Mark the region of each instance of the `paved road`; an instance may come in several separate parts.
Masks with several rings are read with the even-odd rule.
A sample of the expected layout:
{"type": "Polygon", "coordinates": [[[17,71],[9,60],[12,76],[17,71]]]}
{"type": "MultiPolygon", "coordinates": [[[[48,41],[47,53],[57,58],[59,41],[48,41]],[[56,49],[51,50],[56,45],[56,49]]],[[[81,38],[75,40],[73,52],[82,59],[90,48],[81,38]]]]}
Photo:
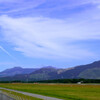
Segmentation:
{"type": "Polygon", "coordinates": [[[3,88],[0,87],[0,89],[3,89],[15,92],[20,93],[25,95],[34,97],[39,98],[45,100],[64,100],[62,99],[61,99],[50,97],[40,95],[31,93],[24,92],[15,90],[3,88]]]}

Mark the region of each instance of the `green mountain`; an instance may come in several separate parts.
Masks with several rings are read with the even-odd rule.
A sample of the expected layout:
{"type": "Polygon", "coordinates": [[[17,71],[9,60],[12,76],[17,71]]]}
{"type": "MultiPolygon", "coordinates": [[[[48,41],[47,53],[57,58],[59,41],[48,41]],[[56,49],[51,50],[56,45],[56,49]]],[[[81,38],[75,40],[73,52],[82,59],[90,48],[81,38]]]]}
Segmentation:
{"type": "Polygon", "coordinates": [[[87,64],[87,65],[81,65],[81,66],[77,66],[72,68],[73,69],[67,70],[66,71],[60,74],[60,77],[62,77],[63,79],[66,79],[67,78],[67,79],[73,79],[73,78],[86,78],[86,79],[91,79],[92,78],[92,79],[98,79],[99,76],[99,79],[100,79],[100,74],[97,73],[100,73],[100,61],[97,61],[90,64],[87,64]],[[96,70],[93,70],[93,69],[96,69],[96,70]],[[90,74],[90,76],[87,75],[90,74]],[[98,70],[98,72],[96,70],[98,70]],[[95,72],[95,75],[94,75],[95,72]],[[96,76],[96,77],[95,76],[96,76]]]}
{"type": "Polygon", "coordinates": [[[8,80],[12,81],[16,80],[20,80],[25,81],[23,80],[28,81],[33,81],[46,80],[61,79],[76,79],[80,78],[89,79],[100,79],[100,61],[95,61],[97,62],[94,62],[90,64],[78,66],[67,69],[57,69],[53,67],[49,66],[50,67],[45,67],[32,72],[33,73],[27,74],[21,75],[23,74],[12,76],[13,77],[8,77],[0,78],[0,81],[10,81],[8,80]]]}
{"type": "Polygon", "coordinates": [[[79,74],[79,77],[87,79],[100,79],[100,68],[91,68],[93,69],[88,69],[79,74]]]}
{"type": "Polygon", "coordinates": [[[44,80],[45,79],[46,80],[51,79],[55,79],[56,74],[57,76],[58,69],[57,69],[53,67],[46,67],[42,68],[34,72],[29,75],[29,79],[31,80],[35,79],[33,80],[44,80]]]}

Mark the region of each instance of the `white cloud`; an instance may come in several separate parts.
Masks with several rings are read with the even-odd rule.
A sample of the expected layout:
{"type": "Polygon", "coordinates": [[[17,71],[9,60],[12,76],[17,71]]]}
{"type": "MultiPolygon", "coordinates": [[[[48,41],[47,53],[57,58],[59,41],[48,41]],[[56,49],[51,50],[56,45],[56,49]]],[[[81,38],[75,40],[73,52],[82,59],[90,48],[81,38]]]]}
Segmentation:
{"type": "MultiPolygon", "coordinates": [[[[76,58],[93,57],[94,55],[94,53],[85,48],[81,48],[83,47],[81,45],[77,45],[71,43],[73,42],[83,40],[83,41],[91,39],[100,39],[100,34],[97,30],[100,28],[98,27],[100,26],[94,27],[94,23],[95,25],[98,23],[90,22],[74,23],[70,23],[66,21],[62,20],[48,18],[38,17],[16,18],[14,18],[6,16],[1,16],[0,19],[0,26],[2,27],[2,31],[5,38],[5,40],[6,40],[13,44],[15,48],[14,49],[21,52],[26,56],[37,58],[48,58],[46,59],[53,58],[76,58]]],[[[97,24],[99,25],[99,23],[97,24]]]]}

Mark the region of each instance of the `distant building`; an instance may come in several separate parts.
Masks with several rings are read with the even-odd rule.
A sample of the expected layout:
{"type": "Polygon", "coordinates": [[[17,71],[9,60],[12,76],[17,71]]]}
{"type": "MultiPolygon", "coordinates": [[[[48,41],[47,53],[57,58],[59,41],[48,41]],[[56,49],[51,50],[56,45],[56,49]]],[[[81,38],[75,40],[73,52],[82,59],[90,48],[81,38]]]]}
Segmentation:
{"type": "Polygon", "coordinates": [[[78,82],[76,83],[78,84],[82,84],[84,82],[82,81],[78,82]]]}

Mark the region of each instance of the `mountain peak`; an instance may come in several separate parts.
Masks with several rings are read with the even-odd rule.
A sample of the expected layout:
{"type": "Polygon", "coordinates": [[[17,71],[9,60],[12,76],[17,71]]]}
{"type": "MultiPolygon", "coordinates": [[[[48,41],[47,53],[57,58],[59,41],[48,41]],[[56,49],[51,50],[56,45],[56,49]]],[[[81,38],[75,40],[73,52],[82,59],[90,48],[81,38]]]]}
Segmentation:
{"type": "Polygon", "coordinates": [[[11,69],[24,69],[22,67],[18,66],[15,67],[11,69]]]}
{"type": "Polygon", "coordinates": [[[20,74],[29,74],[37,70],[35,67],[35,69],[33,68],[24,68],[17,66],[19,67],[14,67],[9,69],[3,70],[5,71],[0,72],[0,77],[12,76],[20,74]]]}
{"type": "Polygon", "coordinates": [[[47,66],[43,67],[43,69],[57,69],[55,67],[51,66],[47,66]]]}

